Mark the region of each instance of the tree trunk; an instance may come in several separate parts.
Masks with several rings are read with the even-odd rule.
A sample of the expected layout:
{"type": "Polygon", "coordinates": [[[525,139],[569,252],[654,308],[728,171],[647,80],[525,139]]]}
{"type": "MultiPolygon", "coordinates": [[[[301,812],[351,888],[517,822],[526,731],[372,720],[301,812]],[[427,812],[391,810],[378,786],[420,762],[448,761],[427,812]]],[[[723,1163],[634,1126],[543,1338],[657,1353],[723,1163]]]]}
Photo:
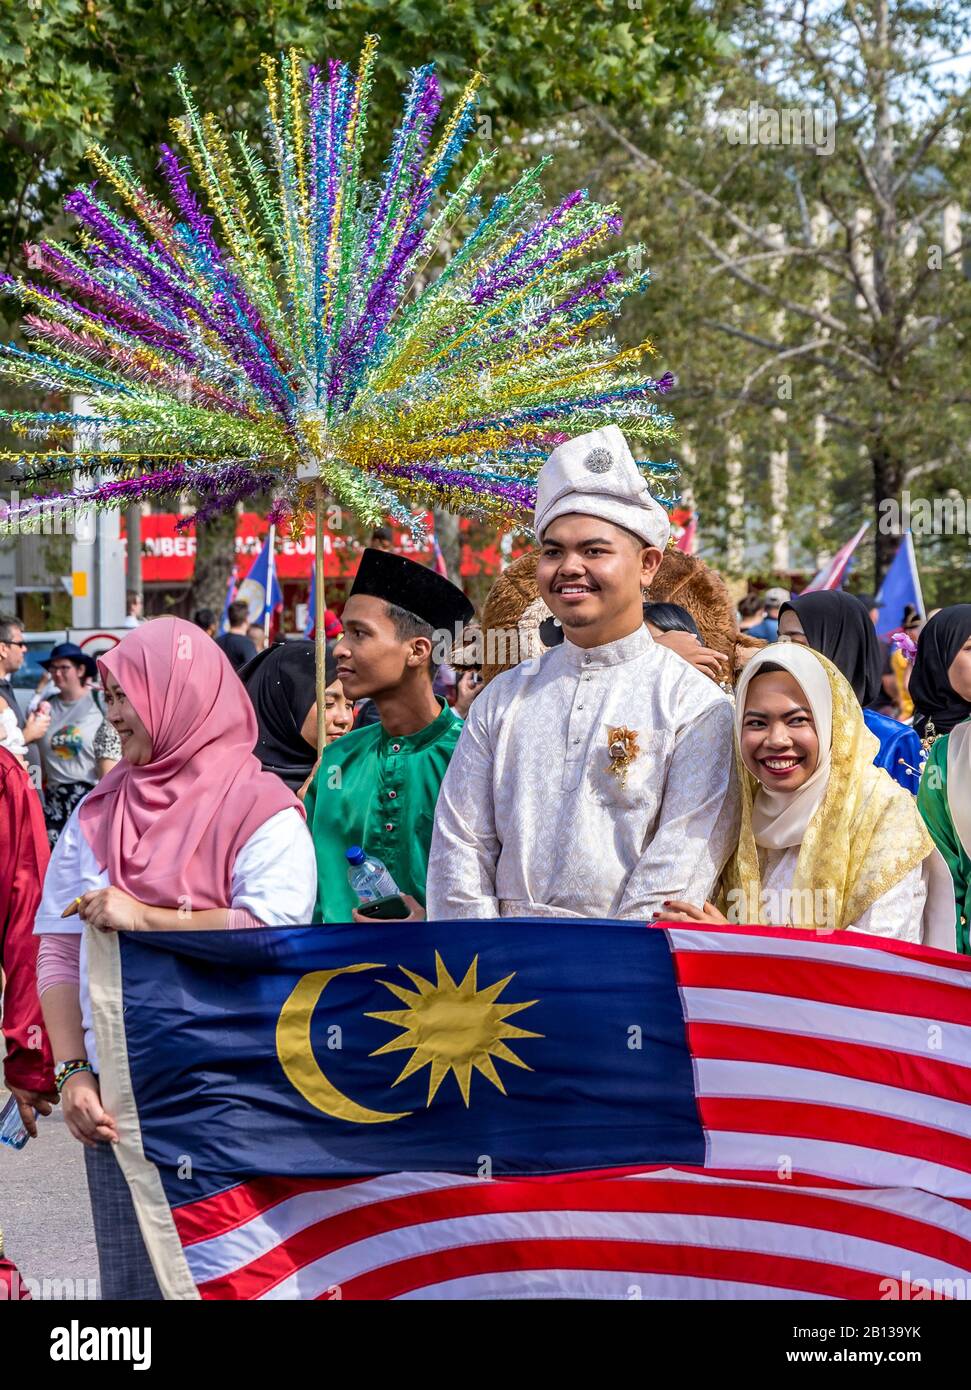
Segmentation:
{"type": "MultiPolygon", "coordinates": [[[[874,509],[877,516],[881,515],[881,503],[886,499],[893,498],[900,499],[903,487],[904,471],[903,461],[886,440],[878,437],[870,446],[869,453],[873,482],[874,509]]],[[[875,540],[875,568],[874,589],[878,589],[899,545],[900,536],[877,529],[875,540]]]]}
{"type": "Polygon", "coordinates": [[[218,615],[222,612],[230,577],[235,560],[236,511],[234,509],[219,515],[196,527],[196,550],[193,582],[188,595],[188,610],[190,614],[198,608],[210,608],[218,615]]]}
{"type": "Polygon", "coordinates": [[[741,437],[733,432],[726,438],[726,496],[727,506],[726,529],[726,569],[730,577],[737,578],[743,576],[745,565],[745,503],[741,437]]]}
{"type": "Polygon", "coordinates": [[[435,532],[447,569],[449,578],[456,584],[460,586],[461,545],[458,516],[442,510],[433,510],[435,532]]]}
{"type": "Polygon", "coordinates": [[[826,452],[827,424],[825,417],[820,414],[814,417],[814,472],[816,481],[817,513],[817,525],[820,533],[823,538],[815,555],[815,567],[817,571],[823,568],[833,556],[829,541],[826,538],[833,521],[831,510],[831,482],[829,458],[826,452]]]}
{"type": "Polygon", "coordinates": [[[778,446],[769,451],[771,566],[779,574],[789,573],[790,564],[788,521],[789,483],[789,455],[784,433],[787,421],[786,412],[779,408],[772,410],[772,418],[779,433],[778,446]]]}

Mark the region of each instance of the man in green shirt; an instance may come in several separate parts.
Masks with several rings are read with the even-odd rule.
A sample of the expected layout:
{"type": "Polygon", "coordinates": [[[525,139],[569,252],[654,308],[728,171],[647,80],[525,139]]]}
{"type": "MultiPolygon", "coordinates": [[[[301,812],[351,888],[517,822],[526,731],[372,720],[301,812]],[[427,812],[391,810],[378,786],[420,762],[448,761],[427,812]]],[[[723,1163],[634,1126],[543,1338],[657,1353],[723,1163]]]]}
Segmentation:
{"type": "Polygon", "coordinates": [[[412,921],[424,917],[426,871],[438,791],[463,723],[433,692],[432,683],[446,632],[449,638],[473,616],[473,607],[460,590],[436,572],[399,555],[369,548],[365,551],[342,617],[344,633],[335,652],[342,689],[352,701],[371,696],[380,713],[380,722],[354,730],[327,746],[306,796],[305,807],[316,850],[318,873],[317,921],[334,922],[356,921],[357,898],[347,881],[346,848],[356,844],[385,864],[412,910],[412,921]]]}

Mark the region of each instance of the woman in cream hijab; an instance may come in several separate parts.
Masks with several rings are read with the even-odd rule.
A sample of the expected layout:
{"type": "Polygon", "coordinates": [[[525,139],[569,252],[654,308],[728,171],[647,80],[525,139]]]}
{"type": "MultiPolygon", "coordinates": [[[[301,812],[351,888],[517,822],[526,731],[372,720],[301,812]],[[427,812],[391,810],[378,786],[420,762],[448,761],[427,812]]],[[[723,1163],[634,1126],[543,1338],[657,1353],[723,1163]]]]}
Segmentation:
{"type": "Polygon", "coordinates": [[[748,662],[736,690],[736,730],[742,769],[742,822],[738,846],[722,875],[719,907],[672,902],[658,915],[661,919],[791,926],[826,932],[851,929],[913,942],[924,940],[929,858],[934,848],[910,795],[873,763],[878,741],[864,724],[861,708],[846,678],[825,658],[805,647],[784,641],[761,650],[748,662]]]}

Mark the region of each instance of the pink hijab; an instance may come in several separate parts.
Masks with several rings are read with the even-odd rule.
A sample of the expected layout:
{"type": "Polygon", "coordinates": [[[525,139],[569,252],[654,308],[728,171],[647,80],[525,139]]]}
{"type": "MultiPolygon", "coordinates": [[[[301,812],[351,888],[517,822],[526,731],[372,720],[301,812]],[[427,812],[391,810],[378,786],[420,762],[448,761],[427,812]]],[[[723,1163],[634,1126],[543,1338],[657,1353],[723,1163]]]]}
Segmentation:
{"type": "Polygon", "coordinates": [[[182,901],[192,910],[231,906],[232,871],[238,851],[261,825],[285,807],[304,807],[277,776],[264,772],[252,751],[259,735],[255,714],[244,688],[221,649],[199,627],[179,618],[163,617],[141,625],[98,661],[103,675],[112,674],[152,736],[152,760],[138,767],[122,759],[86,797],[80,812],[80,825],[102,870],[107,869],[111,884],[150,906],[179,907],[182,901]]]}

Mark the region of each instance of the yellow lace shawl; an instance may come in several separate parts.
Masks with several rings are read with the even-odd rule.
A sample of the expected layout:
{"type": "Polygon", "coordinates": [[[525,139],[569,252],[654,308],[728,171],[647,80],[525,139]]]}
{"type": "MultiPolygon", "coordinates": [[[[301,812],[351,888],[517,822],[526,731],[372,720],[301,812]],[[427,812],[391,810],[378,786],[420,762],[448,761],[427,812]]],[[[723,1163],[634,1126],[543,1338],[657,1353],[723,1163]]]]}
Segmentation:
{"type": "MultiPolygon", "coordinates": [[[[827,659],[814,652],[828,676],[833,700],[831,770],[824,798],[811,819],[799,851],[792,894],[831,890],[836,904],[827,930],[844,930],[931,853],[934,844],[920,816],[914,798],[872,762],[880,743],[865,725],[860,707],[849,683],[827,659]]],[[[738,846],[722,875],[720,903],[745,903],[745,913],[738,921],[764,925],[761,915],[762,894],[758,852],[752,828],[752,807],[757,781],[743,765],[736,749],[742,796],[741,828],[738,846]]]]}

